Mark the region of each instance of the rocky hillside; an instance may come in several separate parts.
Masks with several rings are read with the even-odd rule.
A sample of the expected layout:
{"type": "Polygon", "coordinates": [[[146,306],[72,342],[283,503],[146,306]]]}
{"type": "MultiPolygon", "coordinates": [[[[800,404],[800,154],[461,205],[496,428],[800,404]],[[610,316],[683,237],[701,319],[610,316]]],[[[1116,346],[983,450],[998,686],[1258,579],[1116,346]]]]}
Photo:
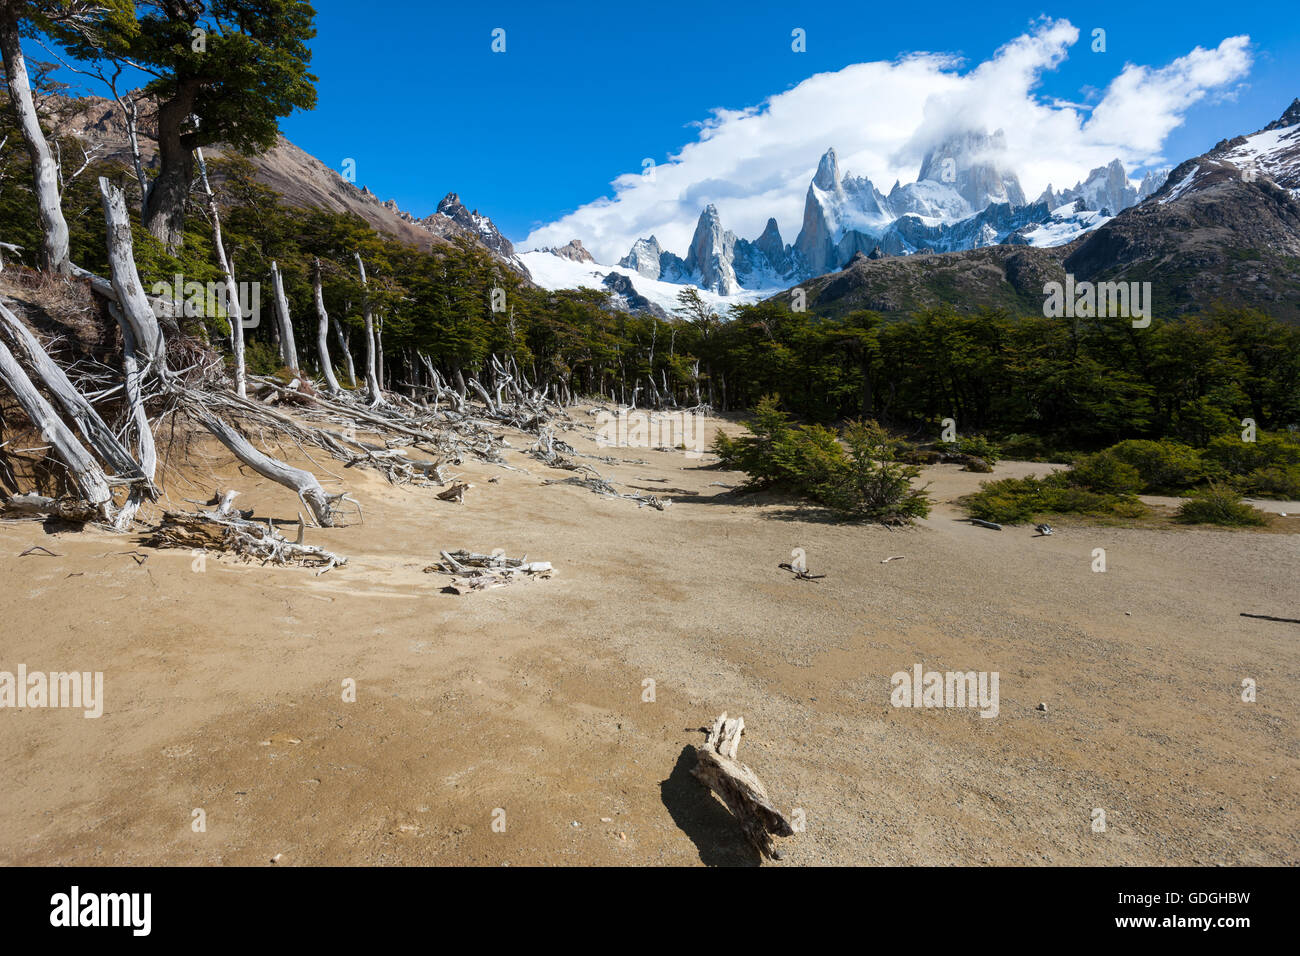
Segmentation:
{"type": "MultiPolygon", "coordinates": [[[[382,201],[367,188],[354,185],[339,172],[280,136],[275,146],[260,156],[250,157],[260,182],[276,191],[292,206],[356,214],[370,226],[425,250],[458,237],[482,245],[510,267],[527,276],[509,241],[502,236],[488,217],[466,209],[455,192],[447,194],[432,215],[419,220],[399,208],[393,200],[382,201]]],[[[120,109],[108,98],[88,97],[51,100],[48,107],[54,131],[77,138],[87,150],[97,149],[95,159],[113,159],[129,166],[131,162],[127,129],[120,109]]],[[[156,162],[156,148],[149,134],[154,129],[152,109],[142,103],[140,150],[147,167],[156,162]]],[[[219,147],[206,150],[208,158],[220,158],[224,151],[219,147]]]]}

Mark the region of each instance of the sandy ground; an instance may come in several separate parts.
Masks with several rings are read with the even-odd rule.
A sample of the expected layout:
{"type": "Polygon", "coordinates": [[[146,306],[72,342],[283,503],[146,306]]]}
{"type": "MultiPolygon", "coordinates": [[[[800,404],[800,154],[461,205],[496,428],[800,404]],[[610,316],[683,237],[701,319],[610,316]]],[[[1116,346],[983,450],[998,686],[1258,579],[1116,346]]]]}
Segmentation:
{"type": "MultiPolygon", "coordinates": [[[[1300,535],[1238,531],[1130,529],[1063,524],[1048,538],[1021,527],[992,532],[964,523],[952,501],[984,478],[943,465],[926,471],[939,505],[911,531],[837,523],[797,503],[727,494],[741,478],[676,453],[621,448],[617,454],[646,464],[597,465],[604,474],[676,499],[665,513],[540,479],[567,476],[513,452],[507,459],[530,475],[472,461],[458,469],[475,484],[463,506],[350,469],[326,486],[348,488],[364,505],[364,522],[307,536],[351,560],[325,576],[153,549],[102,532],[49,534],[35,522],[0,523],[0,669],[104,671],[106,706],[99,720],[66,710],[0,709],[0,864],[754,864],[727,811],[688,774],[701,728],[724,709],[747,720],[740,757],[760,774],[777,804],[807,821],[779,864],[1297,864],[1300,817],[1296,684],[1300,684],[1300,625],[1241,618],[1240,611],[1300,618],[1300,535]],[[972,709],[891,707],[890,674],[923,667],[1000,673],[1000,714],[988,720],[972,709]],[[443,594],[444,577],[423,572],[442,549],[464,548],[553,561],[556,578],[468,596],[443,594]],[[821,581],[800,581],[776,567],[798,547],[821,581]],[[1255,703],[1240,700],[1243,678],[1259,684],[1255,703]],[[1106,549],[1107,572],[1093,572],[1093,549],[1106,549]],[[1105,811],[1105,832],[1093,832],[1094,807],[1105,811]],[[342,699],[346,679],[356,680],[356,702],[342,699]],[[56,553],[19,555],[37,543],[56,553]]],[[[260,514],[292,520],[299,505],[284,489],[221,465],[220,479],[260,514]]],[[[212,493],[211,489],[171,483],[172,504],[212,493]]],[[[1005,463],[994,476],[1040,472],[1047,466],[1005,463]]],[[[591,440],[566,434],[581,451],[599,452],[591,440]]]]}

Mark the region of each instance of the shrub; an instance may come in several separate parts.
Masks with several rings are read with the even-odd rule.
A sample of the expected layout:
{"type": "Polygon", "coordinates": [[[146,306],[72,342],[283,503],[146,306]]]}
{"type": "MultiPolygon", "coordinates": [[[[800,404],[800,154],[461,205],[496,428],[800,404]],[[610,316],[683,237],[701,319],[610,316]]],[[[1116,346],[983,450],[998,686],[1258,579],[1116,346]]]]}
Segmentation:
{"type": "Polygon", "coordinates": [[[1101,493],[1078,487],[1069,483],[1070,473],[1054,472],[1044,478],[1008,478],[982,484],[980,491],[966,498],[963,503],[972,517],[1007,524],[1025,523],[1040,515],[1069,514],[1137,518],[1149,513],[1147,507],[1131,495],[1101,493]]]}
{"type": "Polygon", "coordinates": [[[1241,491],[1254,496],[1292,500],[1300,499],[1300,465],[1276,465],[1253,470],[1240,484],[1241,491]]]}
{"type": "Polygon", "coordinates": [[[1000,460],[1002,452],[999,446],[982,435],[960,437],[954,442],[940,442],[940,448],[945,452],[970,456],[982,459],[990,465],[994,465],[1000,460]]]}
{"type": "Polygon", "coordinates": [[[1199,453],[1191,447],[1168,441],[1128,440],[1113,446],[1100,454],[1109,455],[1120,461],[1133,467],[1141,478],[1143,491],[1151,492],[1184,490],[1193,486],[1205,478],[1205,466],[1199,453]]]}
{"type": "Polygon", "coordinates": [[[1245,476],[1254,471],[1274,466],[1291,466],[1300,465],[1300,442],[1290,436],[1260,433],[1254,442],[1245,442],[1236,434],[1212,439],[1204,453],[1205,460],[1220,466],[1225,475],[1245,476]]]}
{"type": "Polygon", "coordinates": [[[1077,459],[1068,475],[1068,481],[1077,487],[1103,493],[1124,495],[1137,493],[1143,489],[1144,483],[1137,469],[1132,465],[1104,451],[1077,459]]]}
{"type": "Polygon", "coordinates": [[[1269,519],[1264,513],[1242,502],[1235,490],[1213,482],[1209,487],[1181,505],[1175,520],[1185,523],[1207,523],[1226,526],[1262,526],[1267,524],[1269,519]]]}
{"type": "Polygon", "coordinates": [[[788,491],[805,496],[851,516],[895,523],[927,515],[930,506],[924,491],[911,486],[921,469],[898,460],[901,443],[874,422],[853,422],[846,427],[843,445],[835,430],[821,425],[799,426],[780,410],[773,395],[759,402],[753,419],[744,425],[750,434],[733,440],[720,432],[711,447],[725,465],[747,473],[747,489],[769,488],[788,491]]]}
{"type": "Polygon", "coordinates": [[[897,460],[897,444],[877,422],[851,422],[845,429],[844,440],[849,449],[847,462],[828,472],[828,477],[812,489],[820,501],[851,516],[892,523],[900,523],[928,515],[930,506],[925,490],[913,488],[912,481],[920,474],[920,468],[897,460]]]}

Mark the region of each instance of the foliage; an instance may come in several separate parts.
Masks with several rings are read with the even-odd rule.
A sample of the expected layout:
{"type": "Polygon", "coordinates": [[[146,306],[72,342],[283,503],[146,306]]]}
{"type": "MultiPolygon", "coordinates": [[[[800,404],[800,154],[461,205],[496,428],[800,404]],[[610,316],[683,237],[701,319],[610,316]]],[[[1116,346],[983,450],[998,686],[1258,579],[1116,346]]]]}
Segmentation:
{"type": "Polygon", "coordinates": [[[1266,526],[1269,520],[1266,514],[1241,501],[1236,491],[1226,486],[1213,483],[1195,497],[1183,503],[1174,519],[1183,523],[1206,523],[1228,526],[1266,526]]]}

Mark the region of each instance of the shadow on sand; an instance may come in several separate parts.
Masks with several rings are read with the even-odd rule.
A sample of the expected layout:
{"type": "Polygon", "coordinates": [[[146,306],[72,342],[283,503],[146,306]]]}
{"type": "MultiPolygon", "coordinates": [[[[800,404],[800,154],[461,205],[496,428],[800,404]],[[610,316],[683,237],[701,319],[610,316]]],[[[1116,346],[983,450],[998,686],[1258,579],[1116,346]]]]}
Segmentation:
{"type": "Polygon", "coordinates": [[[677,826],[695,843],[702,862],[708,866],[761,866],[761,857],[744,837],[736,820],[721,802],[690,773],[697,763],[695,747],[688,745],[682,751],[668,779],[661,782],[661,798],[677,826]]]}

